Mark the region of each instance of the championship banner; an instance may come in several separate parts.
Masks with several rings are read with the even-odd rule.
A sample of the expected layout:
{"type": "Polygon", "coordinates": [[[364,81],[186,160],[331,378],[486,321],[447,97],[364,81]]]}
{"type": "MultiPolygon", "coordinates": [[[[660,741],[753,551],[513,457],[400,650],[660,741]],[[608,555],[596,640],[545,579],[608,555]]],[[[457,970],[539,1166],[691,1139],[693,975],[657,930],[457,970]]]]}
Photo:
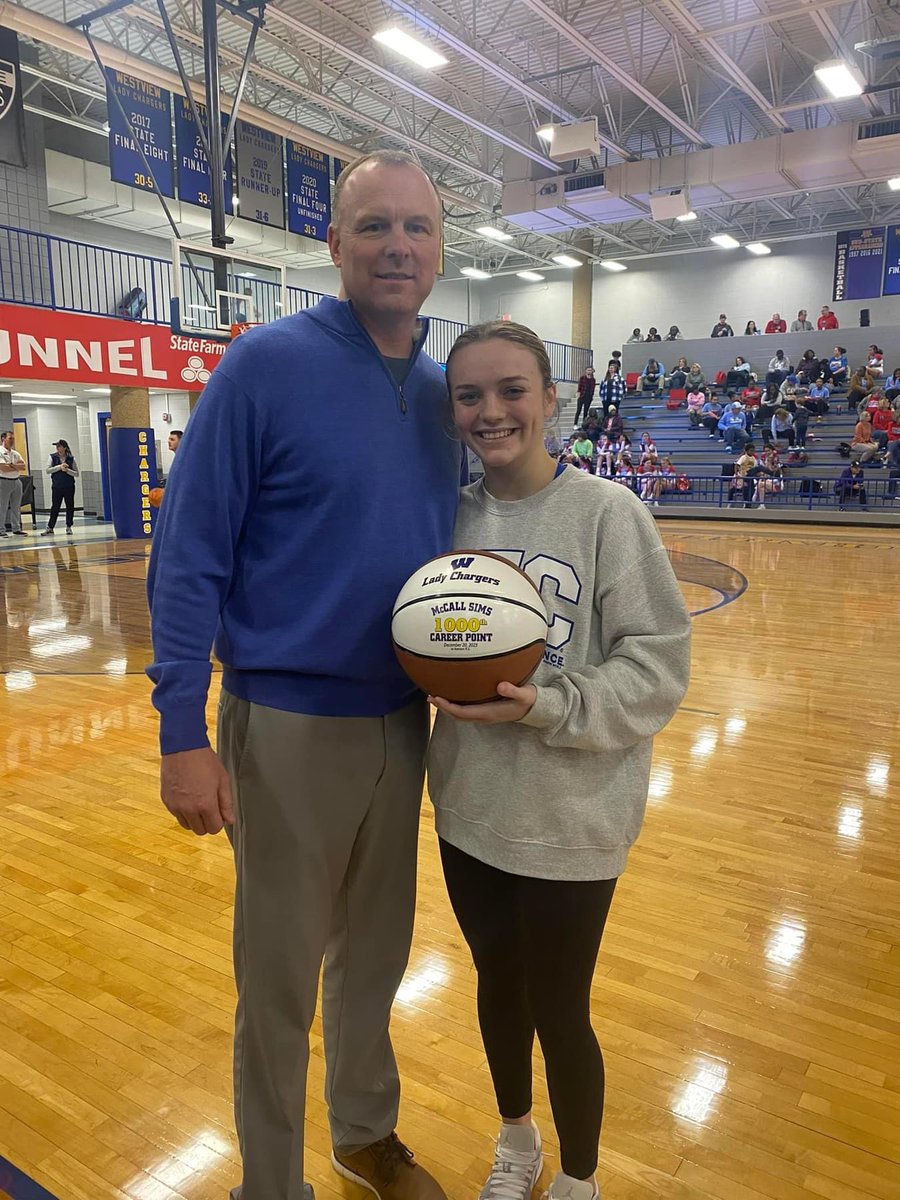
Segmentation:
{"type": "Polygon", "coordinates": [[[167,90],[135,78],[120,71],[111,68],[106,70],[111,180],[144,191],[155,191],[153,179],[149,175],[126,122],[114,98],[118,98],[134,130],[161,193],[168,197],[174,197],[174,182],[171,101],[171,93],[167,90]]]}
{"type": "Polygon", "coordinates": [[[164,388],[180,391],[201,391],[225,351],[228,343],[173,332],[168,326],[144,325],[122,320],[27,307],[0,304],[0,374],[18,379],[37,379],[54,382],[164,388]]]}
{"type": "Polygon", "coordinates": [[[283,139],[274,133],[238,119],[236,126],[235,146],[241,218],[281,229],[285,228],[283,164],[283,139]]]}
{"type": "Polygon", "coordinates": [[[895,225],[887,228],[883,283],[883,296],[900,296],[900,225],[895,225]]]}
{"type": "Polygon", "coordinates": [[[0,27],[0,162],[23,168],[27,166],[25,142],[24,110],[19,61],[18,40],[16,32],[0,27]]]}
{"type": "Polygon", "coordinates": [[[885,234],[884,226],[846,231],[837,234],[836,243],[833,294],[833,301],[853,300],[875,298],[881,295],[885,234]]]}
{"type": "Polygon", "coordinates": [[[336,183],[340,175],[347,164],[347,163],[337,158],[332,158],[333,170],[333,181],[336,183]]]}
{"type": "MultiPolygon", "coordinates": [[[[210,194],[210,166],[190,105],[186,97],[178,95],[175,99],[175,132],[178,190],[179,199],[184,203],[189,203],[209,209],[211,205],[210,194]]],[[[225,202],[225,212],[233,216],[232,157],[230,147],[223,170],[225,202]]],[[[198,102],[197,107],[204,132],[208,135],[206,107],[198,102]]],[[[222,137],[227,130],[228,118],[222,115],[222,137]]]]}
{"type": "Polygon", "coordinates": [[[108,434],[108,456],[109,484],[112,507],[112,516],[116,537],[122,539],[147,537],[152,535],[156,511],[149,503],[149,493],[157,484],[157,469],[155,453],[155,434],[152,428],[132,428],[112,426],[108,434]]]}
{"type": "Polygon", "coordinates": [[[288,139],[286,144],[287,164],[288,229],[294,233],[321,241],[327,241],[327,231],[331,218],[331,205],[329,167],[329,159],[323,153],[288,139]]]}

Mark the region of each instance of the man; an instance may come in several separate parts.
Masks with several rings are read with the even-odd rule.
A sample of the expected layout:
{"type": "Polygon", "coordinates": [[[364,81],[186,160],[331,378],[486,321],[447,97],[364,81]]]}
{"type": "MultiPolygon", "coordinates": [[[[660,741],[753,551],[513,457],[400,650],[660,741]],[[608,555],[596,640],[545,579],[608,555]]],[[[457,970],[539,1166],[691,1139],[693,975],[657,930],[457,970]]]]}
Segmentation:
{"type": "Polygon", "coordinates": [[[780,314],[776,312],[765,326],[765,334],[781,334],[787,332],[787,323],[781,318],[780,314]]]}
{"type": "Polygon", "coordinates": [[[587,419],[594,396],[596,385],[596,380],[593,366],[588,366],[583,374],[579,379],[577,387],[577,404],[575,420],[575,427],[580,427],[582,418],[587,419]]]}
{"type": "Polygon", "coordinates": [[[822,306],[820,317],[817,322],[817,327],[819,331],[837,330],[839,327],[839,323],[835,314],[830,309],[828,305],[822,306]]]}
{"type": "Polygon", "coordinates": [[[835,483],[834,488],[840,510],[844,510],[849,500],[856,499],[863,510],[867,510],[867,500],[864,477],[864,472],[859,461],[855,459],[843,471],[835,483]]]}
{"type": "Polygon", "coordinates": [[[173,430],[168,437],[168,448],[170,452],[174,454],[178,451],[183,435],[183,431],[179,430],[173,430]]]}
{"type": "Polygon", "coordinates": [[[326,1088],[335,1170],[387,1200],[441,1200],[444,1192],[395,1136],[400,1084],[388,1031],[391,1004],[407,963],[414,915],[417,835],[428,727],[425,699],[398,668],[390,640],[391,607],[404,581],[420,564],[451,547],[460,475],[460,447],[449,435],[445,375],[423,351],[428,325],[416,315],[434,285],[441,247],[441,202],[432,182],[408,155],[383,150],[350,164],[336,183],[328,241],[346,299],[327,298],[311,309],[250,331],[233,342],[201,397],[175,461],[156,533],[148,578],[154,645],[154,703],[161,713],[161,799],[182,826],[202,835],[230,827],[237,872],[234,943],[238,998],[235,1046],[235,1112],[243,1163],[242,1200],[301,1200],[308,1043],[322,961],[326,1088]],[[333,457],[335,379],[348,394],[366,396],[337,469],[333,457]],[[213,633],[224,670],[216,756],[208,744],[204,715],[213,633]]]}
{"type": "Polygon", "coordinates": [[[813,330],[813,326],[809,320],[807,310],[799,310],[797,318],[791,323],[791,332],[809,332],[813,330]]]}
{"type": "Polygon", "coordinates": [[[726,314],[722,313],[719,317],[718,323],[713,327],[710,337],[728,337],[733,336],[733,329],[727,321],[726,314]]]}
{"type": "Polygon", "coordinates": [[[22,477],[26,470],[26,465],[22,457],[14,448],[14,431],[7,430],[0,434],[0,537],[9,537],[6,526],[9,521],[13,535],[28,536],[22,528],[20,511],[23,488],[22,477]]]}

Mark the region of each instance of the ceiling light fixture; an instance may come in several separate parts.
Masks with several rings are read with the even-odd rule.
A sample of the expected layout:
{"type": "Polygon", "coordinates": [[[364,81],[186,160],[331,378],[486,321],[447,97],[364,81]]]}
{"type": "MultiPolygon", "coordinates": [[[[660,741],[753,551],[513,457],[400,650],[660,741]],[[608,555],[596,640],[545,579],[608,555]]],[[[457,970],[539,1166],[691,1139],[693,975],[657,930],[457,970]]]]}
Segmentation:
{"type": "Polygon", "coordinates": [[[675,219],[680,222],[685,223],[694,221],[698,219],[698,215],[694,210],[678,215],[675,219]]]}
{"type": "Polygon", "coordinates": [[[897,176],[887,180],[887,184],[890,190],[895,191],[900,191],[900,176],[897,176]]]}
{"type": "Polygon", "coordinates": [[[446,65],[447,59],[422,42],[396,27],[392,27],[373,35],[373,39],[409,59],[419,66],[429,69],[446,65]]]}
{"type": "Polygon", "coordinates": [[[625,271],[629,268],[623,263],[612,260],[603,260],[600,264],[601,267],[606,270],[612,272],[620,272],[625,271]]]}
{"type": "Polygon", "coordinates": [[[488,226],[476,227],[476,232],[486,238],[501,242],[505,242],[513,240],[513,235],[499,228],[488,226]]]}
{"type": "Polygon", "coordinates": [[[866,85],[866,78],[857,67],[840,59],[832,59],[815,66],[814,72],[819,81],[828,93],[835,99],[844,99],[862,95],[866,85]]]}
{"type": "Polygon", "coordinates": [[[38,393],[28,392],[14,392],[12,395],[14,399],[58,400],[74,400],[73,394],[38,393]]]}
{"type": "Polygon", "coordinates": [[[767,255],[772,253],[771,247],[762,242],[755,242],[746,244],[745,249],[751,253],[758,256],[767,255]]]}
{"type": "Polygon", "coordinates": [[[581,260],[577,259],[572,256],[564,254],[561,254],[552,256],[553,262],[561,266],[571,268],[579,268],[582,264],[581,260]]]}
{"type": "Polygon", "coordinates": [[[720,248],[727,249],[731,249],[736,248],[740,245],[739,241],[729,234],[725,233],[711,235],[710,241],[720,248]]]}
{"type": "Polygon", "coordinates": [[[476,267],[460,267],[460,273],[470,278],[478,280],[486,280],[491,278],[491,274],[476,267]]]}
{"type": "Polygon", "coordinates": [[[536,131],[536,136],[547,143],[552,143],[555,135],[555,126],[552,124],[548,124],[538,128],[536,131]]]}
{"type": "Polygon", "coordinates": [[[545,276],[539,273],[532,271],[527,270],[517,272],[517,277],[530,282],[539,282],[545,280],[545,276]]]}

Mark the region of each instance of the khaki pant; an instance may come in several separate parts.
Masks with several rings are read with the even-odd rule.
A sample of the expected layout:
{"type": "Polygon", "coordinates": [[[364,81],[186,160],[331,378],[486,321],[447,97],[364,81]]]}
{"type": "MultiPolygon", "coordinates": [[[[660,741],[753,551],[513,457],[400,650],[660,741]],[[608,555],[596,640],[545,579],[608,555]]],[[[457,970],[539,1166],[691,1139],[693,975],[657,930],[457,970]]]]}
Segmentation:
{"type": "Polygon", "coordinates": [[[219,714],[218,751],[232,778],[237,818],[232,832],[237,878],[234,935],[235,972],[238,989],[234,1069],[235,1117],[243,1161],[243,1185],[233,1193],[234,1200],[302,1200],[303,1136],[310,1029],[315,1011],[319,972],[324,958],[322,1007],[326,1066],[326,1095],[334,1147],[352,1152],[388,1135],[396,1127],[400,1088],[388,1027],[392,1002],[407,964],[414,919],[418,825],[428,727],[424,700],[384,718],[325,718],[291,713],[244,702],[223,691],[219,714]]]}
{"type": "Polygon", "coordinates": [[[5,531],[5,525],[9,520],[13,533],[22,529],[20,509],[23,487],[21,478],[3,477],[0,480],[0,531],[5,531]]]}

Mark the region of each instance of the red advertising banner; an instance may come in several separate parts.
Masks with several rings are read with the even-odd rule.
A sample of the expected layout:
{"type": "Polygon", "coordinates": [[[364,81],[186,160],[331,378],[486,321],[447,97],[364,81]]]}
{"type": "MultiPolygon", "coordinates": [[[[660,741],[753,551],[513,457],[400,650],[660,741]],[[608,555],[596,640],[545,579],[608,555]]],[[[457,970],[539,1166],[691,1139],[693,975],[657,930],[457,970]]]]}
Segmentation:
{"type": "Polygon", "coordinates": [[[13,379],[36,379],[53,382],[143,387],[181,391],[201,391],[226,349],[228,343],[176,333],[166,327],[97,316],[74,314],[37,308],[0,304],[0,375],[13,379]]]}

